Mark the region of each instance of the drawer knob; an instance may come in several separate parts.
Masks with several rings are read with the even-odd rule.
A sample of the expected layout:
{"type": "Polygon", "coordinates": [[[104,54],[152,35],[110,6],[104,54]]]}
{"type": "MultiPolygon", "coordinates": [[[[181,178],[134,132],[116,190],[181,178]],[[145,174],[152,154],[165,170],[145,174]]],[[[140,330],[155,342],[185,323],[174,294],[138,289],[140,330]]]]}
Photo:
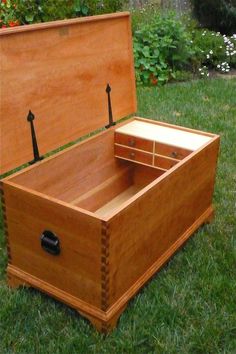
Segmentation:
{"type": "Polygon", "coordinates": [[[136,146],[135,145],[135,140],[134,139],[130,139],[128,142],[128,145],[132,147],[136,146]]]}
{"type": "Polygon", "coordinates": [[[40,239],[41,241],[41,246],[44,250],[52,255],[59,255],[61,250],[60,247],[60,242],[58,237],[52,232],[48,230],[45,230],[42,234],[40,239]]]}
{"type": "Polygon", "coordinates": [[[135,158],[135,153],[133,152],[132,151],[129,155],[130,158],[133,159],[135,158]]]}
{"type": "Polygon", "coordinates": [[[171,154],[173,158],[177,158],[178,154],[177,152],[173,151],[171,154]]]}

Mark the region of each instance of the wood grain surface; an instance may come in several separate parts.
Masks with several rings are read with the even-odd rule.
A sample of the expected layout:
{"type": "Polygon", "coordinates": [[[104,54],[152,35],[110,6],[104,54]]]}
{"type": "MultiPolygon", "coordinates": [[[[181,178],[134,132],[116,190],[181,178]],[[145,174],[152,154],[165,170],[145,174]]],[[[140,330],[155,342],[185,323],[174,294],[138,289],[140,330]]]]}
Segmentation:
{"type": "Polygon", "coordinates": [[[108,122],[108,109],[106,89],[107,82],[111,85],[112,90],[111,95],[114,119],[118,119],[136,112],[136,97],[130,22],[129,13],[121,13],[112,15],[93,17],[46,24],[40,24],[2,31],[0,38],[0,87],[1,91],[0,114],[0,174],[31,160],[33,156],[29,123],[26,119],[30,108],[35,115],[35,126],[40,153],[44,154],[99,128],[104,127],[108,122]]]}
{"type": "Polygon", "coordinates": [[[91,216],[50,200],[11,184],[9,182],[4,184],[4,193],[6,204],[6,214],[8,222],[8,238],[11,254],[11,263],[23,271],[32,275],[50,284],[55,287],[67,292],[74,296],[95,306],[100,307],[101,301],[101,221],[91,216]],[[56,234],[60,239],[61,249],[60,255],[56,256],[51,255],[41,248],[40,238],[44,230],[49,230],[56,234]]]}
{"type": "Polygon", "coordinates": [[[162,176],[139,195],[137,194],[134,200],[129,200],[123,208],[112,215],[108,221],[110,233],[110,255],[109,259],[110,269],[110,305],[118,300],[142,275],[146,270],[162,256],[211,205],[215,178],[215,171],[219,145],[219,138],[215,137],[212,142],[195,153],[193,153],[177,166],[162,176]]]}

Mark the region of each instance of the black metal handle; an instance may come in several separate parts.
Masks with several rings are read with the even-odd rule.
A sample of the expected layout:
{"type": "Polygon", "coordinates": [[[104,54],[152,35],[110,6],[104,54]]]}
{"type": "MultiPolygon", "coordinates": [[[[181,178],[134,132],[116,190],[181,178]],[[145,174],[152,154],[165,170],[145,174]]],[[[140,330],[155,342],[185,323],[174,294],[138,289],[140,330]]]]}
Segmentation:
{"type": "Polygon", "coordinates": [[[60,249],[60,241],[58,237],[52,232],[48,230],[45,230],[42,234],[40,240],[41,238],[41,247],[47,252],[53,255],[59,255],[61,250],[60,249]]]}

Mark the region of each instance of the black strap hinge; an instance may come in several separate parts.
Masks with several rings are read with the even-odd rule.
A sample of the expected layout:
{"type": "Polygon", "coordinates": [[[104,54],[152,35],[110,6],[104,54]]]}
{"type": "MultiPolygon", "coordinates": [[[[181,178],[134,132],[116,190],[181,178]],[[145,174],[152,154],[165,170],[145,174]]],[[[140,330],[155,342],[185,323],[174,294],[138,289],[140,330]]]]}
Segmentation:
{"type": "Polygon", "coordinates": [[[30,109],[27,118],[27,120],[30,124],[31,131],[32,143],[34,159],[33,160],[29,162],[29,164],[33,164],[37,162],[42,160],[43,158],[43,156],[40,156],[38,146],[35,130],[34,126],[34,122],[33,122],[35,118],[34,114],[33,114],[30,109]]]}
{"type": "Polygon", "coordinates": [[[109,124],[104,127],[107,128],[107,129],[116,124],[113,119],[112,107],[111,100],[111,87],[108,82],[106,89],[106,91],[108,98],[108,108],[109,120],[109,124]]]}

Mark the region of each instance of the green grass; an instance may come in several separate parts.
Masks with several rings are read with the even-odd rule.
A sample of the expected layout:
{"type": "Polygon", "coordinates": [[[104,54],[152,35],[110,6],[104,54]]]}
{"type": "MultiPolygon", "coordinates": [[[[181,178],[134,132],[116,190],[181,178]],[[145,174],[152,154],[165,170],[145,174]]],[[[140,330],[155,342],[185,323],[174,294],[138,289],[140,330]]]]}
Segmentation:
{"type": "Polygon", "coordinates": [[[53,353],[109,353],[133,353],[141,354],[162,353],[199,354],[236,353],[236,147],[236,80],[219,80],[197,81],[188,83],[169,85],[159,88],[138,88],[139,115],[220,134],[222,139],[214,200],[216,211],[216,218],[212,224],[201,228],[186,245],[152,280],[130,303],[120,320],[118,327],[107,339],[100,335],[82,318],[73,310],[34,290],[23,289],[15,291],[8,289],[5,280],[6,256],[5,244],[2,231],[0,238],[0,353],[53,353]]]}

